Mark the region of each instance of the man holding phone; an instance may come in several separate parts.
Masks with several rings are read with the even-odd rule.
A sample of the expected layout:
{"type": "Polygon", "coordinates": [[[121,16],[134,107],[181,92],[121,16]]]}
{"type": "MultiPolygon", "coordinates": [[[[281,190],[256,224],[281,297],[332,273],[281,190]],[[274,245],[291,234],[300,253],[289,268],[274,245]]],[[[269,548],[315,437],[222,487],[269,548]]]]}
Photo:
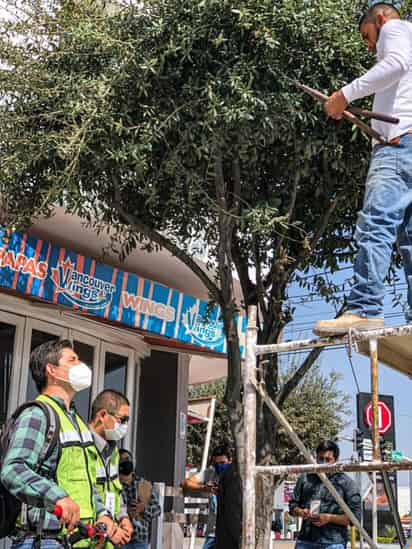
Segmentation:
{"type": "MultiPolygon", "coordinates": [[[[303,519],[302,525],[296,545],[296,549],[345,549],[348,538],[347,530],[350,522],[333,497],[316,474],[304,474],[299,477],[289,507],[292,515],[303,519]]],[[[359,491],[350,477],[344,473],[333,473],[329,478],[335,488],[357,518],[360,519],[361,507],[361,499],[359,491]]],[[[316,450],[317,462],[332,464],[336,462],[339,456],[339,448],[333,441],[325,440],[320,443],[316,450]]]]}
{"type": "Polygon", "coordinates": [[[215,549],[216,545],[216,530],[217,508],[217,496],[220,476],[230,465],[232,461],[231,454],[227,444],[213,448],[211,455],[211,463],[209,467],[192,476],[189,477],[182,482],[182,486],[185,491],[190,494],[191,492],[209,495],[209,511],[204,544],[202,549],[215,549]]]}

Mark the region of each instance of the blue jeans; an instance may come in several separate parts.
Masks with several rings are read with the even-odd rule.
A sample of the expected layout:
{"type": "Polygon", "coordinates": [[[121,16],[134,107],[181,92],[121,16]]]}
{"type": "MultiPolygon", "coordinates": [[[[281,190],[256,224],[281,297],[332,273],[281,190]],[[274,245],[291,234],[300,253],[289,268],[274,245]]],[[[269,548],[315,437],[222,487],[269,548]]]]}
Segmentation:
{"type": "Polygon", "coordinates": [[[213,536],[208,536],[205,541],[202,549],[215,549],[216,543],[216,538],[213,536]]]}
{"type": "Polygon", "coordinates": [[[295,545],[295,549],[345,549],[347,545],[341,544],[327,544],[311,542],[303,541],[298,540],[295,545]]]}
{"type": "Polygon", "coordinates": [[[393,245],[398,239],[408,286],[408,310],[406,314],[407,321],[412,320],[412,134],[403,135],[400,147],[380,145],[374,147],[366,185],[363,208],[358,217],[355,236],[359,248],[354,265],[354,283],[348,301],[348,311],[362,316],[378,317],[383,315],[384,281],[390,266],[393,245]]]}
{"type": "Polygon", "coordinates": [[[149,549],[149,544],[145,542],[133,541],[123,546],[122,545],[122,549],[149,549]]]}
{"type": "MultiPolygon", "coordinates": [[[[14,541],[10,549],[32,549],[34,542],[33,538],[29,538],[22,541],[14,541]]],[[[59,541],[51,539],[45,539],[41,541],[41,549],[59,549],[63,547],[63,546],[59,541]]]]}

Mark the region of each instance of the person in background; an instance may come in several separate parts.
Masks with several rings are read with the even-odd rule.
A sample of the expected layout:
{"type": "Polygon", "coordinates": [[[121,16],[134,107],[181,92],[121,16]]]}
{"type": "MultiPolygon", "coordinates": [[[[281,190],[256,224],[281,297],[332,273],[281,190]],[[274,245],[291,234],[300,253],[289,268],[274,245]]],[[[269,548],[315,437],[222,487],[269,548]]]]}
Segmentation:
{"type": "Polygon", "coordinates": [[[89,458],[95,469],[96,483],[97,489],[107,508],[115,520],[116,526],[112,539],[114,545],[123,546],[130,541],[133,530],[133,526],[129,518],[126,504],[122,497],[122,487],[119,477],[119,451],[117,445],[126,435],[129,419],[129,400],[122,394],[113,390],[103,390],[95,399],[92,404],[92,410],[90,424],[90,428],[93,434],[95,445],[88,447],[89,458]]]}
{"type": "Polygon", "coordinates": [[[216,542],[215,549],[240,549],[241,545],[242,523],[242,485],[237,463],[232,460],[232,454],[230,450],[226,449],[225,454],[228,458],[229,462],[216,464],[215,467],[218,474],[217,503],[216,532],[216,542]]]}
{"type": "MultiPolygon", "coordinates": [[[[316,474],[303,474],[298,478],[292,499],[289,504],[290,512],[293,516],[302,518],[303,520],[296,544],[296,549],[345,549],[348,537],[347,531],[350,521],[340,508],[316,474]]],[[[329,479],[356,517],[360,520],[361,506],[361,499],[359,491],[351,478],[346,473],[335,473],[330,475],[329,479]]],[[[318,463],[334,464],[339,458],[339,448],[333,441],[325,440],[318,445],[316,453],[318,463]]]]}
{"type": "Polygon", "coordinates": [[[217,505],[217,492],[219,476],[223,469],[226,465],[231,463],[231,456],[226,446],[219,446],[212,449],[211,460],[211,465],[206,469],[186,479],[182,483],[183,490],[188,490],[194,492],[207,493],[209,497],[209,511],[204,544],[202,549],[214,549],[216,545],[216,527],[217,505]]]}
{"type": "Polygon", "coordinates": [[[122,492],[123,498],[126,503],[129,516],[133,524],[134,530],[130,542],[123,549],[148,549],[149,545],[152,521],[161,514],[161,507],[157,496],[151,483],[141,477],[136,477],[132,454],[124,449],[120,449],[119,477],[123,488],[122,492]]]}

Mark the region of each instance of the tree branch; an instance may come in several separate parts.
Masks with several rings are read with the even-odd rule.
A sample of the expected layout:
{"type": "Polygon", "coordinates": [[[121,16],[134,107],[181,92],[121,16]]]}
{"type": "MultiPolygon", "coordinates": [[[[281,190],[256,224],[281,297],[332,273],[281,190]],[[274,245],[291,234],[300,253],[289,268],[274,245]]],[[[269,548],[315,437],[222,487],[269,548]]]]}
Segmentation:
{"type": "Polygon", "coordinates": [[[270,325],[270,320],[269,311],[266,303],[265,302],[265,290],[263,285],[261,269],[259,249],[258,238],[256,235],[253,235],[253,252],[255,260],[256,272],[256,279],[257,293],[258,303],[262,314],[264,319],[264,325],[270,325]]]}
{"type": "Polygon", "coordinates": [[[174,256],[184,263],[201,281],[207,288],[211,296],[219,305],[223,306],[223,297],[221,291],[218,287],[201,267],[197,264],[195,260],[182,250],[178,246],[156,230],[150,228],[146,225],[138,220],[131,214],[126,211],[116,197],[113,205],[123,222],[136,231],[146,236],[148,239],[166,249],[174,256]]]}
{"type": "MultiPolygon", "coordinates": [[[[280,391],[276,400],[279,407],[281,407],[288,396],[297,386],[309,370],[319,356],[323,348],[318,348],[312,350],[306,358],[302,364],[294,373],[289,380],[285,383],[280,391]]],[[[340,309],[336,314],[335,318],[340,316],[346,307],[343,305],[340,309]]]]}
{"type": "Polygon", "coordinates": [[[335,210],[342,195],[338,195],[335,199],[330,202],[329,206],[324,215],[318,229],[312,239],[311,239],[309,247],[302,250],[302,251],[291,264],[288,268],[288,272],[289,274],[293,272],[299,268],[301,261],[305,259],[308,255],[312,253],[326,229],[328,225],[331,216],[335,210]]]}
{"type": "MultiPolygon", "coordinates": [[[[231,233],[231,243],[230,250],[231,258],[234,264],[239,277],[240,284],[242,289],[243,299],[246,308],[246,310],[250,302],[250,297],[256,292],[256,287],[250,279],[248,265],[248,256],[246,256],[246,261],[242,260],[242,255],[240,251],[240,243],[236,231],[236,226],[234,226],[231,233]]],[[[232,168],[234,184],[232,209],[235,215],[239,217],[240,206],[241,184],[241,180],[240,163],[238,159],[233,162],[232,168]]]]}
{"type": "MultiPolygon", "coordinates": [[[[225,330],[228,346],[228,376],[225,397],[225,401],[231,408],[235,408],[240,398],[242,382],[239,337],[236,328],[233,271],[233,262],[231,252],[235,223],[235,216],[231,215],[228,207],[227,186],[224,175],[222,158],[219,151],[216,156],[215,167],[215,187],[216,197],[219,207],[218,223],[219,227],[218,258],[218,269],[222,296],[225,304],[223,311],[225,330]]],[[[234,171],[235,188],[240,185],[240,171],[236,176],[236,171],[234,171]]],[[[236,203],[236,198],[234,198],[233,207],[236,203]]]]}
{"type": "Polygon", "coordinates": [[[235,216],[239,215],[240,206],[241,184],[241,178],[240,163],[238,159],[233,161],[233,165],[232,167],[234,184],[233,195],[233,200],[232,209],[235,216]]]}
{"type": "Polygon", "coordinates": [[[312,366],[322,352],[322,348],[316,348],[311,351],[302,364],[294,373],[288,381],[284,384],[277,397],[276,401],[278,406],[281,408],[289,394],[294,390],[312,366]]]}
{"type": "Polygon", "coordinates": [[[241,256],[240,249],[240,245],[239,241],[235,232],[234,231],[232,239],[231,253],[234,265],[238,274],[243,296],[243,300],[246,308],[251,303],[250,299],[254,294],[256,290],[255,286],[250,279],[248,269],[248,261],[243,261],[241,256]]]}
{"type": "MultiPolygon", "coordinates": [[[[298,172],[296,172],[293,182],[292,194],[288,210],[287,222],[285,223],[290,224],[293,214],[296,202],[297,196],[297,192],[298,184],[300,177],[298,172]]],[[[282,246],[286,236],[287,228],[288,227],[284,227],[282,231],[275,249],[274,256],[275,260],[277,258],[282,246]]],[[[271,276],[270,272],[264,283],[266,287],[270,284],[271,276]]]]}
{"type": "Polygon", "coordinates": [[[330,218],[337,206],[340,198],[340,195],[334,199],[330,204],[328,209],[326,212],[322,222],[320,226],[311,241],[310,247],[312,252],[323,234],[327,227],[330,218]]]}

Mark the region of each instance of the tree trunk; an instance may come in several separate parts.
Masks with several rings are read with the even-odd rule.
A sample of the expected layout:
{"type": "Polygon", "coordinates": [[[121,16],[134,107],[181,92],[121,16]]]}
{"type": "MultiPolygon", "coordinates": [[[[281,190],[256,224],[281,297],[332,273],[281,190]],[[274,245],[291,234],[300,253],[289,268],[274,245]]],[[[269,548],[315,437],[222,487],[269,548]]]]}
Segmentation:
{"type": "Polygon", "coordinates": [[[272,512],[274,499],[274,486],[273,477],[266,475],[258,475],[256,479],[256,549],[267,549],[270,547],[271,525],[272,512]]]}

